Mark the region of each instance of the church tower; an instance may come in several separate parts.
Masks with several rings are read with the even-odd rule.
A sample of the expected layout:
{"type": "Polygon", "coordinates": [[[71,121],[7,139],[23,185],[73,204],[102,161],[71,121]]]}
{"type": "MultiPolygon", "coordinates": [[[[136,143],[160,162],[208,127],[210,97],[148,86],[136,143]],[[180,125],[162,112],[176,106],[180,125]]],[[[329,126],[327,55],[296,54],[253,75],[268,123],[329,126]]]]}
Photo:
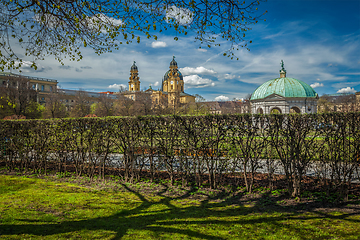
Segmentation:
{"type": "Polygon", "coordinates": [[[140,83],[138,73],[138,69],[135,63],[136,63],[135,60],[132,66],[131,66],[129,82],[129,91],[140,91],[140,83]]]}
{"type": "Polygon", "coordinates": [[[183,77],[181,73],[178,69],[178,66],[176,61],[175,60],[175,56],[173,56],[173,60],[170,63],[170,68],[165,74],[162,86],[162,91],[167,92],[168,94],[168,104],[174,106],[179,104],[180,100],[180,93],[184,93],[184,84],[183,77]]]}

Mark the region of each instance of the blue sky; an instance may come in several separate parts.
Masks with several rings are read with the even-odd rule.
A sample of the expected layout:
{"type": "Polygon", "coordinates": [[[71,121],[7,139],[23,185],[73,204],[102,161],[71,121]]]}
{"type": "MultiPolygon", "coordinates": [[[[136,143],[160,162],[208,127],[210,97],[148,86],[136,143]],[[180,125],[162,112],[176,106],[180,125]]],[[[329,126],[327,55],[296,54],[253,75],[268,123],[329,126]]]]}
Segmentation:
{"type": "Polygon", "coordinates": [[[284,60],[287,76],[301,80],[313,86],[318,95],[360,91],[360,0],[269,0],[260,6],[259,11],[269,11],[264,17],[267,21],[261,21],[253,27],[251,31],[247,33],[246,40],[254,41],[249,45],[250,51],[243,49],[233,52],[240,60],[232,60],[221,55],[231,46],[225,41],[219,41],[222,47],[215,47],[208,49],[199,49],[200,44],[194,41],[194,35],[190,34],[186,36],[178,35],[179,41],[172,40],[176,36],[173,32],[159,33],[157,42],[150,39],[142,40],[140,44],[134,43],[124,46],[120,50],[98,56],[90,49],[86,48],[82,50],[84,57],[80,62],[73,62],[65,60],[63,66],[51,56],[47,57],[44,61],[38,61],[39,68],[36,72],[25,65],[22,69],[22,74],[30,76],[49,78],[58,80],[60,87],[68,89],[82,89],[90,91],[118,91],[120,85],[128,86],[131,64],[135,60],[138,66],[141,85],[141,89],[147,89],[150,84],[154,90],[160,88],[162,78],[168,68],[174,54],[181,72],[185,77],[185,92],[192,94],[199,94],[209,101],[240,99],[251,93],[261,84],[271,79],[279,77],[280,61],[284,60]]]}

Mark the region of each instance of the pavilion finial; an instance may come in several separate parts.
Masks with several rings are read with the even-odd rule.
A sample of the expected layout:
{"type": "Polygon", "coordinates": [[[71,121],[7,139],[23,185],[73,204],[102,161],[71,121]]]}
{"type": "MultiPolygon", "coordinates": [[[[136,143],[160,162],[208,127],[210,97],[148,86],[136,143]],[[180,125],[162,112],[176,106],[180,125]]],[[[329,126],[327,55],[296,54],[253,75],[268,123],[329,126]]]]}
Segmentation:
{"type": "Polygon", "coordinates": [[[284,63],[282,59],[281,62],[281,64],[280,62],[282,69],[281,70],[285,71],[284,67],[284,63]]]}
{"type": "Polygon", "coordinates": [[[282,59],[280,63],[281,65],[280,76],[281,78],[285,78],[286,76],[286,71],[284,67],[284,63],[282,59]]]}

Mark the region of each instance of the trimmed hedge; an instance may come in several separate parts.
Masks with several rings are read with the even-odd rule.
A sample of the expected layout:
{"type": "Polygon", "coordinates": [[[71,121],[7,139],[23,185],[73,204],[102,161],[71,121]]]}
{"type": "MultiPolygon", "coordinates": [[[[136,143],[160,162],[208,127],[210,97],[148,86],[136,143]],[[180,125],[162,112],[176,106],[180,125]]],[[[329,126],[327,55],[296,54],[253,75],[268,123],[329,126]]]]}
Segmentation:
{"type": "Polygon", "coordinates": [[[125,181],[133,181],[140,178],[145,168],[154,179],[158,170],[165,170],[173,184],[175,177],[180,177],[185,186],[193,178],[199,186],[206,180],[211,188],[216,188],[224,176],[233,175],[244,176],[247,190],[251,193],[254,180],[254,173],[261,167],[265,167],[271,184],[276,167],[279,163],[285,174],[288,191],[293,196],[300,196],[301,190],[302,178],[310,167],[315,171],[316,175],[323,183],[327,191],[339,190],[342,197],[346,198],[349,186],[359,168],[360,152],[360,113],[335,113],[325,114],[301,115],[297,114],[285,115],[280,114],[270,115],[217,115],[195,116],[159,116],[88,118],[42,120],[26,120],[0,121],[0,136],[1,158],[9,170],[31,171],[46,174],[49,164],[55,164],[58,172],[65,172],[68,165],[74,166],[78,175],[86,174],[91,178],[96,174],[104,177],[106,167],[116,164],[122,169],[118,172],[125,181]],[[115,163],[111,157],[113,153],[122,153],[121,157],[115,163]]]}

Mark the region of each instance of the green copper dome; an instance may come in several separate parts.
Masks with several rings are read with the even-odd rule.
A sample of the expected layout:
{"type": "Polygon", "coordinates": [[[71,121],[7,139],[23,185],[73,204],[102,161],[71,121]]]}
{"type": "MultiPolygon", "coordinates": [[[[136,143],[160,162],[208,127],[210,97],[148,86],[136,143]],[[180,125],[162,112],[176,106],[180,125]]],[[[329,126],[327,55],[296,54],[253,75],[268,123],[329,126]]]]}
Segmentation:
{"type": "Polygon", "coordinates": [[[298,98],[296,97],[316,98],[317,94],[312,87],[305,83],[299,80],[292,78],[284,77],[280,77],[282,78],[277,78],[264,83],[256,89],[252,95],[250,100],[254,100],[263,99],[270,95],[275,94],[288,98],[289,97],[293,97],[298,98]]]}

